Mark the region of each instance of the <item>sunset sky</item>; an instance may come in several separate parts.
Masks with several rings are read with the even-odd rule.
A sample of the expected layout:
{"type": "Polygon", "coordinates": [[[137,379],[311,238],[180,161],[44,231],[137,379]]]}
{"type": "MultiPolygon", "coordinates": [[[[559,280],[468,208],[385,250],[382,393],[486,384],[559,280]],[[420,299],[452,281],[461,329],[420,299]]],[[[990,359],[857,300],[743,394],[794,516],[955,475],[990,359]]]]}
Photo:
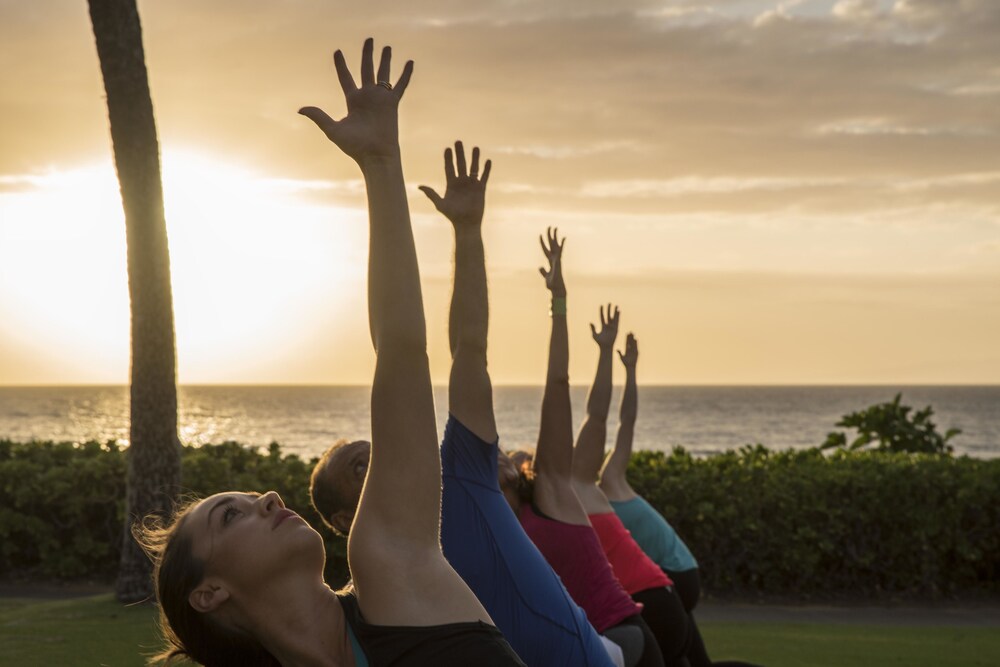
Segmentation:
{"type": "MultiPolygon", "coordinates": [[[[314,0],[143,0],[139,4],[163,163],[181,383],[368,383],[373,366],[365,309],[366,217],[358,168],[295,110],[316,104],[338,118],[346,112],[330,55],[340,46],[356,72],[365,36],[394,47],[395,77],[406,58],[415,60],[415,74],[401,105],[402,148],[427,309],[431,364],[436,382],[448,379],[447,316],[453,251],[450,226],[416,188],[422,183],[443,189],[442,149],[458,137],[494,161],[484,225],[491,296],[491,370],[496,383],[541,383],[549,325],[537,235],[549,224],[565,233],[573,383],[589,382],[597,357],[587,324],[605,301],[621,304],[623,332],[634,331],[640,342],[639,382],[683,384],[860,383],[1000,383],[1000,3],[995,0],[658,0],[460,0],[337,2],[314,0]]],[[[104,93],[85,0],[0,0],[0,385],[127,383],[129,321],[123,216],[112,162],[104,93]]]]}

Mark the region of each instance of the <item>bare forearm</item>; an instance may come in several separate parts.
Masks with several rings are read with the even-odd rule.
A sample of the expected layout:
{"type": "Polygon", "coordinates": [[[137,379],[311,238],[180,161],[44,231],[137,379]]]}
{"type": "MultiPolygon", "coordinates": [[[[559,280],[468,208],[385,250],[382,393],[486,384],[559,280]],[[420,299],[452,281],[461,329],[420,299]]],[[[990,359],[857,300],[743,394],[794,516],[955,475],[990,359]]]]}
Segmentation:
{"type": "Polygon", "coordinates": [[[626,368],[626,380],[623,392],[620,410],[620,420],[622,424],[629,424],[633,427],[637,417],[637,386],[636,373],[634,368],[626,368]]]}
{"type": "Polygon", "coordinates": [[[634,424],[628,423],[622,423],[618,430],[614,449],[607,459],[601,472],[601,480],[602,484],[614,482],[625,482],[625,477],[632,450],[632,444],[634,436],[634,424]]]}
{"type": "Polygon", "coordinates": [[[567,319],[565,314],[553,313],[548,366],[545,389],[542,405],[541,422],[536,457],[536,468],[540,474],[552,473],[568,475],[572,467],[573,451],[572,416],[569,388],[568,369],[568,336],[567,319]]]}
{"type": "Polygon", "coordinates": [[[370,228],[369,259],[369,317],[372,340],[377,353],[383,353],[390,347],[423,355],[426,360],[426,333],[418,265],[409,214],[401,164],[397,157],[370,161],[364,165],[363,171],[368,192],[370,228]]]}
{"type": "Polygon", "coordinates": [[[362,503],[369,517],[380,517],[391,526],[393,535],[418,542],[436,538],[440,507],[440,463],[436,446],[437,437],[426,345],[426,334],[418,267],[401,166],[398,159],[370,161],[362,167],[368,191],[370,229],[369,260],[369,320],[377,357],[371,397],[372,457],[362,503]],[[396,504],[399,497],[407,497],[407,510],[403,513],[396,504]],[[407,516],[406,521],[385,518],[407,516]]]}
{"type": "Polygon", "coordinates": [[[449,340],[453,357],[459,347],[485,354],[487,345],[489,310],[488,303],[488,292],[483,242],[480,225],[456,227],[455,268],[454,290],[451,304],[449,322],[449,340]]]}
{"type": "Polygon", "coordinates": [[[634,429],[637,413],[637,389],[634,369],[626,369],[626,384],[623,392],[620,413],[620,422],[614,449],[607,461],[602,472],[602,481],[608,480],[612,477],[624,483],[627,468],[631,455],[634,437],[634,429]]]}
{"type": "Polygon", "coordinates": [[[600,347],[600,354],[594,381],[588,396],[587,407],[588,420],[606,422],[608,417],[612,390],[612,357],[613,347],[600,347]]]}
{"type": "Polygon", "coordinates": [[[607,421],[611,392],[612,362],[610,346],[602,346],[594,382],[589,393],[587,404],[587,414],[577,439],[573,460],[573,473],[575,478],[590,483],[596,483],[604,458],[604,450],[607,433],[607,421]]]}

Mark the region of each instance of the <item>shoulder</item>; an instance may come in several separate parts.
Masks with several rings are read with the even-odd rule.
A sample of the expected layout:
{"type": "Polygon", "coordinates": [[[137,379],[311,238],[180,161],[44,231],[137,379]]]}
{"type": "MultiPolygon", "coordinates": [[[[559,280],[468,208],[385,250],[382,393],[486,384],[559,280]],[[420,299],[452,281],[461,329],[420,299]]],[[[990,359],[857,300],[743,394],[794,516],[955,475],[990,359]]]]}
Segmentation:
{"type": "Polygon", "coordinates": [[[489,442],[480,438],[452,415],[449,415],[441,447],[441,455],[442,471],[446,474],[478,480],[496,477],[498,445],[498,441],[489,442]]]}
{"type": "Polygon", "coordinates": [[[355,585],[356,604],[368,622],[383,625],[420,625],[439,611],[430,603],[438,593],[449,589],[453,572],[439,548],[428,547],[422,542],[410,542],[395,540],[379,542],[367,539],[355,544],[352,530],[352,542],[349,546],[348,559],[355,585]]]}

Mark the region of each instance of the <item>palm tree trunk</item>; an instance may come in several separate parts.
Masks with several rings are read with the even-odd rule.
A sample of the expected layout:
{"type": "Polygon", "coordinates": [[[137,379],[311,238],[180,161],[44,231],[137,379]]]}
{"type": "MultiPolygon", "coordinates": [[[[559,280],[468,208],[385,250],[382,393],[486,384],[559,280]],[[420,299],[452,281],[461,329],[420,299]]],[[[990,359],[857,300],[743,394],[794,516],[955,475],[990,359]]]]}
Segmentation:
{"type": "Polygon", "coordinates": [[[130,445],[128,449],[126,517],[116,591],[119,601],[134,602],[151,596],[150,564],[130,534],[133,520],[152,514],[166,514],[171,507],[180,485],[180,447],[177,435],[177,413],[175,347],[169,259],[156,129],[145,64],[140,21],[135,0],[88,0],[108,104],[112,143],[125,214],[128,278],[131,309],[131,408],[130,445]]]}

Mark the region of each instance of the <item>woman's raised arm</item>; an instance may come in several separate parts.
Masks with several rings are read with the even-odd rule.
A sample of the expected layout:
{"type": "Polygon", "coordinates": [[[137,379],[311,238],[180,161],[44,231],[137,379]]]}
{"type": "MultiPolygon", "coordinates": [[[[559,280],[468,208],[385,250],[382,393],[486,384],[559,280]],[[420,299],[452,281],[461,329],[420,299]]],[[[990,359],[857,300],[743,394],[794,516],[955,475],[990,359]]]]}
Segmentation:
{"type": "Polygon", "coordinates": [[[426,331],[418,266],[402,171],[398,135],[398,106],[414,67],[408,61],[394,86],[390,81],[391,48],[384,47],[376,77],[373,65],[373,42],[369,38],[363,47],[360,86],[356,84],[339,49],[334,55],[335,65],[349,114],[338,122],[316,107],[306,107],[300,111],[316,123],[329,139],[360,165],[367,188],[370,225],[368,278],[369,320],[376,361],[371,400],[372,446],[369,470],[348,542],[348,557],[361,608],[370,622],[386,624],[440,623],[472,619],[489,620],[487,613],[441,555],[439,531],[441,486],[441,471],[426,345],[426,331]]]}
{"type": "Polygon", "coordinates": [[[560,242],[557,229],[548,228],[546,238],[539,239],[549,267],[539,269],[551,294],[551,330],[546,381],[542,403],[539,434],[533,463],[535,475],[534,502],[543,513],[560,521],[584,525],[589,524],[586,515],[572,488],[571,475],[573,456],[573,437],[568,365],[569,361],[567,315],[567,294],[562,271],[562,254],[566,238],[560,242]]]}
{"type": "Polygon", "coordinates": [[[597,369],[587,402],[587,413],[576,441],[573,460],[573,484],[578,496],[588,514],[593,514],[612,511],[607,499],[597,486],[601,466],[603,462],[612,385],[612,357],[619,324],[619,309],[608,304],[606,310],[602,306],[600,314],[601,328],[599,332],[591,323],[592,335],[600,350],[597,369]]]}
{"type": "Polygon", "coordinates": [[[638,355],[637,342],[633,334],[629,333],[626,340],[625,352],[619,351],[619,356],[626,370],[626,381],[622,396],[620,411],[620,422],[614,449],[606,459],[601,474],[600,486],[610,501],[627,501],[637,496],[627,481],[626,474],[632,450],[635,424],[637,416],[637,391],[636,370],[638,355]]]}

